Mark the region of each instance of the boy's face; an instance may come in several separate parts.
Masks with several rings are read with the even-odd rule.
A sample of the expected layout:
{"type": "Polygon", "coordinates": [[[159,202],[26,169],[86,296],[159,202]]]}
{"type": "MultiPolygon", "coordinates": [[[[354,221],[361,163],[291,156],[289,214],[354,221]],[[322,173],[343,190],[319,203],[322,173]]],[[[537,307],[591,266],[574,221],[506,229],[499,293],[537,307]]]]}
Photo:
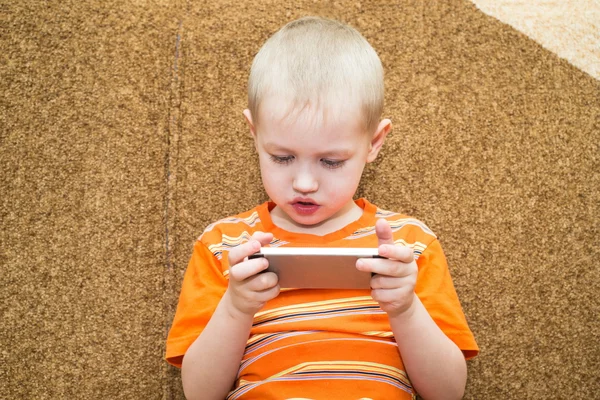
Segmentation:
{"type": "Polygon", "coordinates": [[[283,213],[278,214],[294,225],[310,226],[324,222],[333,217],[338,218],[346,224],[353,221],[344,221],[344,214],[353,209],[353,198],[359,183],[365,164],[374,160],[391,126],[389,120],[382,121],[374,134],[365,133],[362,120],[355,110],[341,110],[335,113],[327,113],[325,119],[322,112],[309,107],[286,116],[281,111],[281,103],[268,99],[262,102],[258,128],[253,125],[249,110],[243,111],[250,126],[259,158],[263,184],[267,193],[271,199],[283,213]]]}

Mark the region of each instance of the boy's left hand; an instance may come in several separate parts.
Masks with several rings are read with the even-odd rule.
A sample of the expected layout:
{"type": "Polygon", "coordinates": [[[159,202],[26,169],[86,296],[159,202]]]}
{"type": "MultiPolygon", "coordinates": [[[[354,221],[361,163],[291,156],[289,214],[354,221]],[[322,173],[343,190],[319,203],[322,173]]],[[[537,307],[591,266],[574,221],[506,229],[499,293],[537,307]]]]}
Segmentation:
{"type": "Polygon", "coordinates": [[[391,228],[388,222],[384,219],[379,219],[376,224],[376,232],[379,244],[379,255],[387,259],[368,259],[364,258],[357,261],[357,268],[362,271],[368,271],[375,274],[371,279],[371,296],[390,317],[398,316],[410,310],[416,296],[414,292],[417,279],[418,268],[414,258],[413,250],[409,247],[395,245],[391,228]]]}

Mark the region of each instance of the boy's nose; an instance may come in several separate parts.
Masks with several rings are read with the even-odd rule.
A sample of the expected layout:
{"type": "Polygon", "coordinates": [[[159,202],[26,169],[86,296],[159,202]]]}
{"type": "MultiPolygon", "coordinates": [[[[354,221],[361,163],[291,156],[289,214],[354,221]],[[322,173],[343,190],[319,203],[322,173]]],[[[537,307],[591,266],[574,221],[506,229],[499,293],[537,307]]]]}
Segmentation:
{"type": "Polygon", "coordinates": [[[301,173],[296,176],[293,182],[293,189],[300,193],[312,193],[317,191],[318,187],[318,183],[316,179],[309,173],[301,173]]]}

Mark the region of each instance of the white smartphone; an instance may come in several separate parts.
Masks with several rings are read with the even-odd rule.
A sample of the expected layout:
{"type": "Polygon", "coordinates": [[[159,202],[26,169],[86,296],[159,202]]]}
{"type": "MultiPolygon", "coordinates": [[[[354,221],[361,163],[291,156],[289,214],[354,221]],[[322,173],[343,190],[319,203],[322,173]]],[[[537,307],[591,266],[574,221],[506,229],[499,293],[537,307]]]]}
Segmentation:
{"type": "Polygon", "coordinates": [[[384,258],[379,256],[377,248],[320,248],[262,247],[260,251],[250,256],[250,259],[261,257],[268,258],[269,264],[267,271],[275,272],[278,276],[280,288],[342,289],[369,289],[372,273],[360,271],[356,268],[356,261],[360,258],[384,258]]]}

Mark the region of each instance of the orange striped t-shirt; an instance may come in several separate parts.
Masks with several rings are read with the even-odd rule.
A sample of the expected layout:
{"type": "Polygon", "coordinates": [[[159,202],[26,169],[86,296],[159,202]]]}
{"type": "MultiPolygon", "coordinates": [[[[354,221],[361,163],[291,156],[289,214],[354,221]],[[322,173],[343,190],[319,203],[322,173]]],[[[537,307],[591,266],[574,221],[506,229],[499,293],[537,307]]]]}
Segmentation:
{"type": "MultiPolygon", "coordinates": [[[[386,314],[371,297],[369,290],[294,289],[284,290],[255,315],[251,332],[240,366],[235,387],[228,395],[228,399],[270,398],[355,399],[363,398],[410,399],[415,394],[407,376],[386,314]]],[[[442,249],[434,233],[420,221],[397,213],[381,210],[363,198],[355,203],[364,210],[361,218],[341,229],[323,236],[289,232],[274,225],[270,217],[274,203],[267,202],[249,211],[208,226],[196,244],[184,278],[176,314],[167,339],[166,360],[179,368],[185,352],[206,326],[228,285],[228,250],[247,241],[255,231],[271,232],[275,237],[269,246],[312,247],[377,247],[378,241],[375,232],[375,221],[384,217],[391,225],[395,244],[412,247],[419,270],[415,292],[439,327],[463,352],[466,358],[475,357],[479,349],[468,326],[453,285],[442,249]]]]}

